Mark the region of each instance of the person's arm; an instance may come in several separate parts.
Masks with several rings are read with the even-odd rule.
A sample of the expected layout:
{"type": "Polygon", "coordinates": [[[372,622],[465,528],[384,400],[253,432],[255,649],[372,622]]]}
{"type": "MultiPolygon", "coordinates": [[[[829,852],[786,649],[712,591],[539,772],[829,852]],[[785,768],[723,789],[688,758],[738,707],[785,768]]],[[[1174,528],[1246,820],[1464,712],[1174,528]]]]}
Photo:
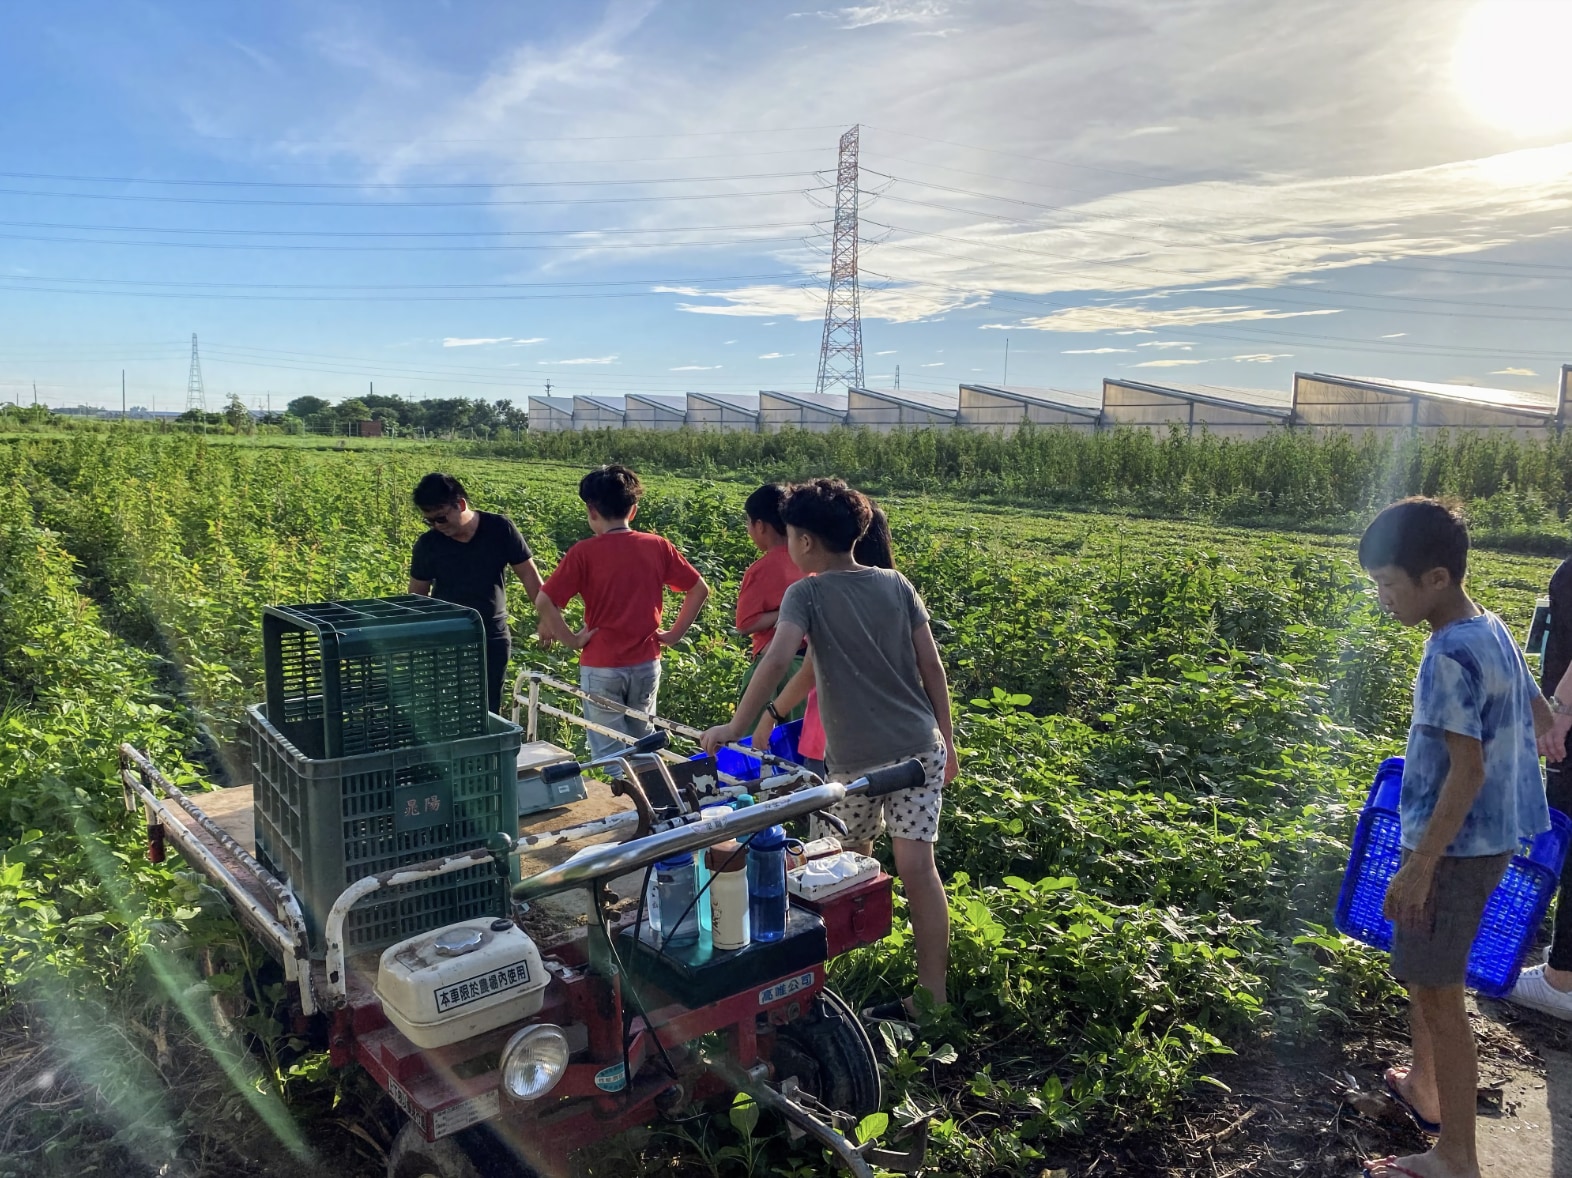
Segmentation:
{"type": "Polygon", "coordinates": [[[541,591],[543,584],[543,580],[532,558],[528,558],[510,566],[523,585],[531,602],[535,600],[541,591]]]}
{"type": "Polygon", "coordinates": [[[546,592],[542,591],[535,596],[535,603],[540,619],[537,634],[547,647],[554,641],[561,642],[570,649],[582,650],[596,631],[587,627],[575,632],[569,628],[562,615],[561,611],[546,592]]]}
{"type": "Polygon", "coordinates": [[[791,621],[782,621],[777,627],[775,635],[766,651],[761,655],[752,679],[729,722],[709,728],[701,735],[700,745],[707,752],[713,752],[721,746],[739,740],[747,734],[744,723],[762,710],[775,686],[784,675],[806,634],[803,628],[791,621]]]}
{"type": "Polygon", "coordinates": [[[924,624],[913,631],[912,640],[919,673],[947,749],[944,783],[950,784],[958,774],[958,755],[954,745],[951,706],[946,673],[929,625],[924,624]]]}
{"type": "MultiPolygon", "coordinates": [[[[1538,750],[1550,764],[1559,764],[1565,758],[1568,734],[1572,729],[1572,711],[1551,712],[1543,697],[1536,700],[1535,713],[1538,750]],[[1540,722],[1541,708],[1548,721],[1542,726],[1540,722]]],[[[1565,706],[1572,703],[1572,663],[1561,678],[1552,694],[1565,706]]]]}
{"type": "MultiPolygon", "coordinates": [[[[815,682],[815,674],[811,646],[800,668],[770,703],[774,704],[776,711],[787,715],[806,699],[815,682]]],[[[754,735],[754,748],[766,748],[776,720],[766,710],[761,713],[754,735]]]]}
{"type": "Polygon", "coordinates": [[[747,635],[770,629],[776,625],[779,617],[779,609],[763,612],[741,622],[737,626],[737,633],[747,635]]]}
{"type": "Polygon", "coordinates": [[[1482,744],[1478,739],[1447,730],[1444,735],[1450,761],[1449,768],[1434,809],[1417,848],[1412,851],[1389,885],[1384,906],[1384,915],[1409,930],[1422,928],[1429,907],[1435,872],[1440,859],[1462,827],[1485,780],[1482,744]]]}
{"type": "Polygon", "coordinates": [[[691,626],[708,598],[711,589],[701,575],[697,580],[685,593],[683,603],[672,627],[668,630],[656,631],[656,637],[662,646],[672,646],[679,642],[691,626]]]}
{"type": "Polygon", "coordinates": [[[420,596],[429,596],[433,582],[430,580],[424,580],[411,577],[409,582],[408,593],[420,596]]]}

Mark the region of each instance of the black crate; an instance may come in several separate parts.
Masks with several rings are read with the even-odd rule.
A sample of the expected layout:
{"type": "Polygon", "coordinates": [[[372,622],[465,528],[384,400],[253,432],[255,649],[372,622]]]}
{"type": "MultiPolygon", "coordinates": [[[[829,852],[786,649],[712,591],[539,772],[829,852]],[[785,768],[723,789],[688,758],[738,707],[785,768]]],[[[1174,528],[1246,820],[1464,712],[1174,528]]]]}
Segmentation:
{"type": "MultiPolygon", "coordinates": [[[[248,712],[253,747],[255,836],[258,860],[292,889],[305,914],[313,957],[325,953],[324,925],[331,906],[350,883],[392,868],[484,845],[493,832],[517,834],[516,761],[523,735],[520,727],[494,714],[488,716],[488,732],[482,736],[338,759],[308,759],[271,724],[263,707],[253,705],[248,712]]],[[[379,948],[436,927],[466,919],[506,913],[506,886],[489,862],[440,877],[379,891],[358,903],[345,925],[345,947],[350,953],[379,948]]]]}
{"type": "Polygon", "coordinates": [[[305,755],[314,758],[339,758],[486,733],[487,695],[484,624],[475,610],[426,596],[402,595],[387,598],[265,607],[263,621],[264,661],[268,715],[275,728],[305,755]]]}

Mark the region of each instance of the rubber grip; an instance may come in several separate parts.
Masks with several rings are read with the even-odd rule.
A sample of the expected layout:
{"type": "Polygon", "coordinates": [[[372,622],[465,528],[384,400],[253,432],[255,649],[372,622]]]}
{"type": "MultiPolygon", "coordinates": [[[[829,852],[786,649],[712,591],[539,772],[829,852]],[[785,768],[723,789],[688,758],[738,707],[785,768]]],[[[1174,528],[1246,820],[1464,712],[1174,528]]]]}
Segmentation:
{"type": "Polygon", "coordinates": [[[629,750],[629,754],[650,754],[664,749],[669,745],[670,739],[669,733],[662,729],[656,729],[637,740],[629,750]]]}
{"type": "Polygon", "coordinates": [[[860,792],[860,796],[874,798],[898,791],[922,786],[926,778],[926,772],[921,762],[914,758],[899,764],[870,772],[865,775],[869,785],[860,792]]]}
{"type": "Polygon", "coordinates": [[[574,761],[567,761],[554,763],[541,767],[538,773],[543,784],[552,785],[580,775],[581,771],[579,764],[574,761]]]}

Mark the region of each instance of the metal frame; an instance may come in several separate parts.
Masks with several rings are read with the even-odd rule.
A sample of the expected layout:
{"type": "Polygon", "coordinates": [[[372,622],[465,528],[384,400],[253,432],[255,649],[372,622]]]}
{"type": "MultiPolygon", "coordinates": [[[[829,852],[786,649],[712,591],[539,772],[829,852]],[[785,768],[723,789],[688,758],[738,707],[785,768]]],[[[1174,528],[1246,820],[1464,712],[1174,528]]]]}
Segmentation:
{"type": "Polygon", "coordinates": [[[162,857],[163,839],[172,839],[189,864],[214,883],[232,899],[238,919],[276,952],[284,967],[286,979],[298,986],[303,1014],[310,1015],[317,1009],[310,982],[309,943],[303,914],[293,893],[197,806],[143,754],[129,744],[119,746],[121,778],[127,810],[134,812],[140,804],[146,815],[150,856],[162,857]],[[276,905],[276,913],[269,913],[236,877],[157,796],[155,789],[182,808],[193,821],[254,876],[276,905]]]}

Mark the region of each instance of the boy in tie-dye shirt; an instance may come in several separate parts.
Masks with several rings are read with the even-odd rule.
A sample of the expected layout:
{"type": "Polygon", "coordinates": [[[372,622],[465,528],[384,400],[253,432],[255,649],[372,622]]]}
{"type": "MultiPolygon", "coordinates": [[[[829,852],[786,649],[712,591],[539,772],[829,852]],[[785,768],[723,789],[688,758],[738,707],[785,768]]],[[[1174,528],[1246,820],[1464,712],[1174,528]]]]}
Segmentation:
{"type": "Polygon", "coordinates": [[[1438,1140],[1427,1154],[1367,1161],[1366,1173],[1375,1177],[1480,1178],[1475,1145],[1476,1049],[1463,998],[1467,959],[1486,904],[1521,842],[1549,828],[1548,810],[1536,752],[1536,728],[1549,728],[1551,714],[1513,638],[1498,617],[1479,608],[1462,588],[1469,543],[1465,525],[1450,509],[1432,500],[1410,498],[1378,514],[1360,541],[1359,560],[1376,585],[1381,605],[1405,625],[1427,624],[1430,631],[1416,681],[1400,802],[1403,860],[1387,891],[1386,914],[1394,923],[1392,970],[1410,989],[1413,1066],[1386,1072],[1387,1087],[1438,1140]]]}

